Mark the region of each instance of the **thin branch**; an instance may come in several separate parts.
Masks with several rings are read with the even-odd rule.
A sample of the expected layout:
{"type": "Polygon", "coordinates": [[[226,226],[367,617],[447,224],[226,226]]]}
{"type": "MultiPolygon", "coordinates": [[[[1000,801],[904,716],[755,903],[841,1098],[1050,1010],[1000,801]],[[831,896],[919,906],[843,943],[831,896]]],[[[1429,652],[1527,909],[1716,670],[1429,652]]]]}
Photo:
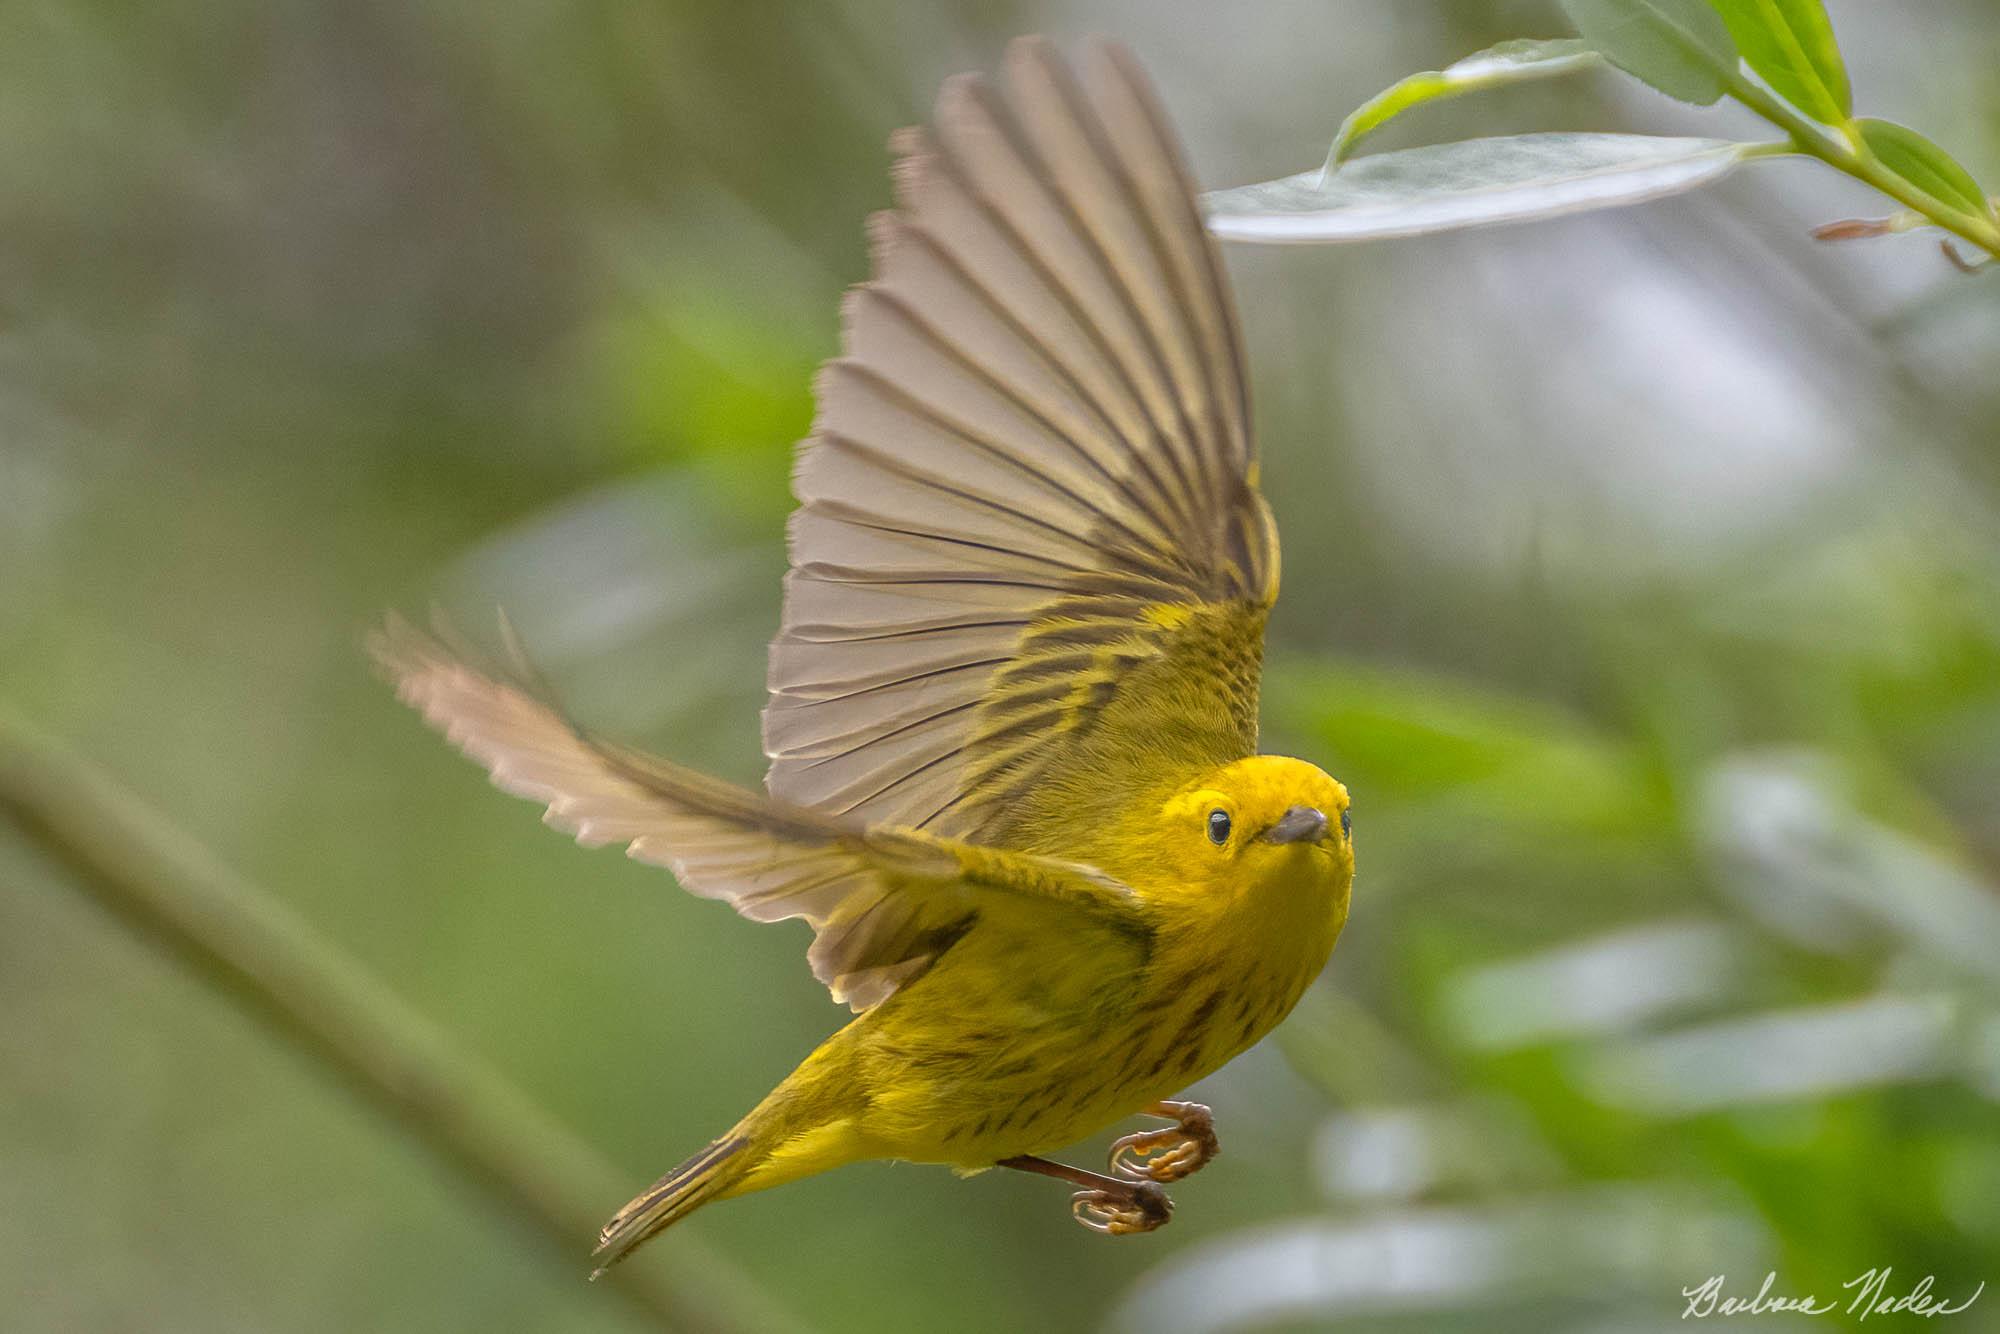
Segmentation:
{"type": "MultiPolygon", "coordinates": [[[[581,1300],[589,1300],[586,1253],[604,1212],[630,1191],[610,1165],[495,1070],[454,1046],[447,1036],[268,894],[236,875],[150,808],[65,749],[0,721],[0,816],[101,906],[371,1103],[396,1127],[427,1148],[453,1173],[480,1186],[508,1215],[528,1223],[575,1274],[581,1300]]],[[[676,1236],[645,1262],[612,1270],[613,1290],[663,1328],[711,1331],[797,1331],[806,1328],[775,1306],[749,1277],[691,1236],[676,1236]]]]}
{"type": "Polygon", "coordinates": [[[1929,219],[1935,226],[1951,231],[2000,260],[2000,227],[1990,219],[1955,209],[1921,191],[1881,164],[1871,152],[1805,117],[1740,73],[1727,74],[1727,89],[1731,96],[1773,124],[1790,132],[1798,150],[1866,183],[1929,219]]]}

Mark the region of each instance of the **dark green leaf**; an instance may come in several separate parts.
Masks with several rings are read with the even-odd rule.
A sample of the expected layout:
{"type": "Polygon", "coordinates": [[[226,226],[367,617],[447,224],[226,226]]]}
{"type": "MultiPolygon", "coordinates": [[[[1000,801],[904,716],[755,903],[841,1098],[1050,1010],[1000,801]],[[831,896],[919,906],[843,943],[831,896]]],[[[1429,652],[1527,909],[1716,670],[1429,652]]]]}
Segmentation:
{"type": "Polygon", "coordinates": [[[1933,142],[1912,129],[1890,121],[1864,117],[1854,123],[1866,145],[1887,168],[1941,203],[1984,217],[1992,216],[1986,196],[1969,171],[1933,142]]]}
{"type": "Polygon", "coordinates": [[[1699,105],[1713,104],[1722,95],[1727,79],[1737,71],[1738,55],[1727,26],[1705,0],[1563,0],[1563,8],[1585,38],[1615,65],[1671,97],[1699,105]]]}
{"type": "Polygon", "coordinates": [[[1462,141],[1355,158],[1332,173],[1314,170],[1278,180],[1210,193],[1204,198],[1211,232],[1225,239],[1270,242],[1321,243],[1419,234],[1621,205],[1690,189],[1722,176],[1739,162],[1753,145],[1706,139],[1607,134],[1546,133],[1462,141]]]}
{"type": "Polygon", "coordinates": [[[1821,0],[1713,0],[1749,67],[1801,111],[1825,124],[1842,125],[1852,114],[1851,89],[1832,27],[1821,0]]]}
{"type": "Polygon", "coordinates": [[[1331,166],[1346,159],[1362,138],[1405,111],[1422,104],[1496,86],[1562,75],[1597,64],[1602,56],[1586,42],[1578,39],[1523,39],[1504,42],[1464,58],[1440,70],[1421,72],[1408,76],[1361,105],[1341,124],[1328,159],[1331,166]]]}

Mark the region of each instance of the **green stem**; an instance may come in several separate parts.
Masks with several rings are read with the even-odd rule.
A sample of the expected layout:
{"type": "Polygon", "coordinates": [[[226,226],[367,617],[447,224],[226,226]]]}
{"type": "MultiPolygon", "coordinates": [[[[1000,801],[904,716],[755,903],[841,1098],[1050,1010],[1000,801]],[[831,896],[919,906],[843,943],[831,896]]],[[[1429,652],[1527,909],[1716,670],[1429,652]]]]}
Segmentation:
{"type": "Polygon", "coordinates": [[[1866,183],[2000,260],[2000,226],[1992,220],[1949,207],[1883,166],[1871,153],[1822,127],[1736,71],[1728,75],[1727,87],[1731,96],[1772,123],[1788,131],[1797,150],[1810,155],[1866,183]]]}
{"type": "MultiPolygon", "coordinates": [[[[457,1175],[481,1187],[508,1214],[526,1221],[575,1274],[580,1301],[587,1299],[585,1254],[597,1224],[632,1184],[495,1070],[455,1047],[448,1037],[265,892],[234,874],[163,818],[66,750],[0,722],[0,816],[95,901],[355,1091],[457,1175]]],[[[728,1331],[800,1330],[799,1322],[774,1307],[753,1281],[690,1236],[678,1236],[655,1256],[611,1270],[615,1291],[662,1328],[728,1331]]]]}

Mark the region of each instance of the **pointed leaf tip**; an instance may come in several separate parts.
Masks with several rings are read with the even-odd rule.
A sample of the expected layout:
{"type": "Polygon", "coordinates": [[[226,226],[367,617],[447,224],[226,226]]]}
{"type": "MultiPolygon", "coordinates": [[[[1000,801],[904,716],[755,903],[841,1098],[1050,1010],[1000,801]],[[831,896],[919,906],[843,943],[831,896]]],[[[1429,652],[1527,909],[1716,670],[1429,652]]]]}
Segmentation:
{"type": "Polygon", "coordinates": [[[1750,68],[1775,91],[1811,118],[1829,125],[1843,125],[1852,115],[1851,89],[1843,61],[1822,0],[1712,0],[1750,68]]]}
{"type": "Polygon", "coordinates": [[[1519,39],[1507,41],[1465,57],[1440,70],[1423,71],[1404,78],[1361,105],[1344,120],[1337,133],[1328,160],[1329,169],[1343,162],[1365,137],[1404,112],[1421,105],[1493,87],[1559,76],[1599,64],[1603,57],[1583,39],[1519,39]]]}
{"type": "Polygon", "coordinates": [[[1866,145],[1885,167],[1939,202],[1982,218],[1993,218],[1992,208],[1982,188],[1968,170],[1938,145],[1915,130],[1892,121],[1864,117],[1853,124],[1866,145]]]}

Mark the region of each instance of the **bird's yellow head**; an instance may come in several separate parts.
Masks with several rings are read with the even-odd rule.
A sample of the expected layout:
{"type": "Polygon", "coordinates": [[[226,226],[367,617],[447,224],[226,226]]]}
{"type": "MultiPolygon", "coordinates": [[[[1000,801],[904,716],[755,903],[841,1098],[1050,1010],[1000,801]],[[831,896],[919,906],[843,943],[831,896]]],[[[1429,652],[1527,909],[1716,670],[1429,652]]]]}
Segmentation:
{"type": "Polygon", "coordinates": [[[1350,800],[1345,787],[1316,766],[1295,758],[1258,755],[1235,761],[1191,783],[1171,796],[1160,809],[1165,856],[1172,861],[1187,889],[1199,893],[1252,893],[1276,883],[1325,885],[1344,903],[1354,870],[1350,800]]]}

